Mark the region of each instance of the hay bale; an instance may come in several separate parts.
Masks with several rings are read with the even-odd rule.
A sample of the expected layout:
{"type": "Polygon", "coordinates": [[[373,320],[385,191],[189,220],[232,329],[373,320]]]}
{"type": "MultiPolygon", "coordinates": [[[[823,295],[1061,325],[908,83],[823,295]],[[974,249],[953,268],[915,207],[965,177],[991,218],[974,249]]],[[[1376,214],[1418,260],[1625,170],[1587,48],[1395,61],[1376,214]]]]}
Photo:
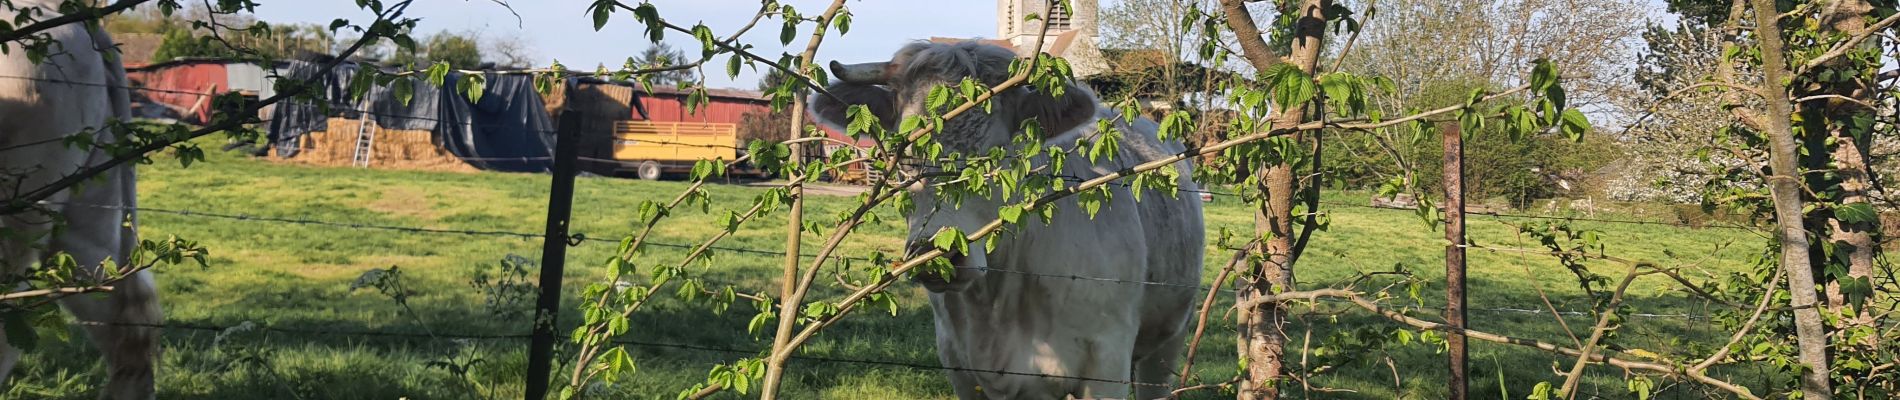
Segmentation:
{"type": "MultiPolygon", "coordinates": [[[[371,146],[370,168],[474,172],[479,170],[464,162],[437,144],[433,132],[425,130],[378,129],[375,133],[371,146]]],[[[327,131],[310,132],[298,138],[299,154],[293,158],[285,159],[276,156],[272,158],[293,163],[330,166],[353,166],[361,120],[345,118],[329,118],[327,131]]]]}

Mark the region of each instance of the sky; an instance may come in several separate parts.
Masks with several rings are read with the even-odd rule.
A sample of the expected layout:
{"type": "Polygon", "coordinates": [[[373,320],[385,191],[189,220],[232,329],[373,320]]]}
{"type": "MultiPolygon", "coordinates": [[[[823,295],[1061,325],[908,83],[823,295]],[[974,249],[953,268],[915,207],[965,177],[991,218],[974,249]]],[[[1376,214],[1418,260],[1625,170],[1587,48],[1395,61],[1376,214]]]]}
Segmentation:
{"type": "MultiPolygon", "coordinates": [[[[618,12],[602,30],[594,31],[591,17],[585,11],[591,0],[507,0],[520,19],[493,0],[415,0],[407,15],[419,18],[417,33],[476,31],[490,37],[519,37],[531,48],[541,67],[557,60],[569,68],[591,70],[599,64],[617,68],[649,45],[642,28],[630,12],[618,12]]],[[[856,16],[847,35],[826,37],[816,57],[819,63],[837,60],[849,63],[886,59],[906,42],[937,36],[966,38],[995,36],[995,2],[988,0],[857,0],[846,3],[856,16]]],[[[743,26],[759,7],[759,0],[654,0],[661,17],[684,27],[703,22],[722,38],[743,26]]],[[[264,0],[256,9],[258,18],[273,23],[310,23],[326,26],[337,17],[364,24],[374,16],[348,0],[264,0]]],[[[740,41],[757,46],[751,51],[774,61],[782,53],[801,53],[812,24],[804,24],[789,49],[779,43],[780,22],[772,19],[751,30],[740,41]]],[[[745,69],[738,78],[726,77],[724,55],[707,63],[708,86],[752,89],[764,70],[745,69]]],[[[700,44],[689,35],[668,31],[664,42],[696,59],[700,44]]],[[[780,0],[807,15],[818,15],[830,2],[823,0],[780,0]]]]}

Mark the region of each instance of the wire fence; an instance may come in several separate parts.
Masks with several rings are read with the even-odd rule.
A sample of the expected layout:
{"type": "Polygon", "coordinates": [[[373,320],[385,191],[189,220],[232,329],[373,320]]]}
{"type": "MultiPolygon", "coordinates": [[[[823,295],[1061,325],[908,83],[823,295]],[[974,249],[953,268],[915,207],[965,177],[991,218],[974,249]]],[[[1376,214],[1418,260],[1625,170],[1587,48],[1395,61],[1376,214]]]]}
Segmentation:
{"type": "MultiPolygon", "coordinates": [[[[452,229],[353,222],[339,222],[300,218],[148,207],[133,207],[79,203],[44,202],[45,204],[119,210],[246,222],[275,223],[422,234],[478,236],[525,239],[545,239],[545,234],[513,231],[452,229]]],[[[1211,285],[1122,279],[1068,274],[1053,274],[994,267],[985,267],[981,271],[1054,279],[1063,279],[1150,286],[1188,288],[1204,292],[1219,289],[1211,285]]],[[[714,245],[706,249],[727,252],[775,257],[786,257],[785,251],[714,245]]],[[[616,244],[620,241],[612,237],[591,236],[584,233],[576,233],[564,239],[572,247],[592,242],[616,244]]],[[[1550,310],[1514,308],[1468,308],[1473,311],[1527,314],[1550,314],[1550,310]]],[[[1647,318],[1683,318],[1706,319],[1707,315],[1681,314],[1631,313],[1630,317],[1647,318]]],[[[699,244],[677,243],[647,240],[642,245],[689,250],[699,248],[699,244]]],[[[832,256],[829,259],[859,262],[874,262],[870,257],[832,256]]],[[[1558,310],[1557,314],[1568,316],[1583,316],[1596,315],[1592,312],[1558,310]]],[[[1436,310],[1444,307],[1429,305],[1415,305],[1407,310],[1436,310]]],[[[1322,299],[1323,302],[1344,304],[1349,302],[1336,299],[1322,299]]],[[[814,254],[800,254],[805,258],[816,258],[814,254]]]]}
{"type": "MultiPolygon", "coordinates": [[[[1761,231],[1761,227],[1718,223],[1714,224],[1692,224],[1679,222],[1568,216],[1555,216],[1473,211],[1466,214],[1481,215],[1496,218],[1512,218],[1680,227],[1685,228],[1710,228],[1761,231]]],[[[0,75],[0,79],[21,79],[57,83],[65,83],[175,94],[211,96],[215,93],[90,83],[48,78],[0,75]]],[[[380,117],[441,122],[463,123],[432,117],[383,113],[362,109],[346,109],[350,112],[380,117]]],[[[648,143],[672,146],[742,150],[750,150],[743,146],[694,143],[660,140],[642,140],[648,143]]],[[[552,156],[530,157],[477,157],[459,157],[465,161],[484,162],[501,161],[553,161],[552,156]]],[[[1319,202],[1327,206],[1403,211],[1407,209],[1328,201],[1319,202]]],[[[1201,189],[1184,189],[1180,192],[1239,198],[1244,196],[1238,193],[1201,189]]],[[[65,138],[53,138],[0,148],[1,152],[61,141],[65,138]]],[[[587,157],[583,156],[579,160],[597,163],[607,163],[631,166],[640,164],[633,161],[587,157]]],[[[285,106],[319,108],[323,105],[287,101],[278,103],[279,107],[285,106]]],[[[919,168],[936,166],[927,160],[912,159],[904,165],[919,168]]],[[[557,133],[559,129],[528,129],[535,133],[549,135],[557,133]]],[[[1086,179],[1070,176],[1064,176],[1060,178],[1073,182],[1081,182],[1086,179]]],[[[480,123],[468,123],[477,127],[498,127],[502,125],[480,123]]],[[[1110,184],[1126,187],[1130,184],[1117,182],[1110,184]]],[[[520,128],[509,124],[508,128],[520,128]]],[[[261,119],[262,123],[272,119],[261,119]]]]}
{"type": "MultiPolygon", "coordinates": [[[[425,235],[448,235],[505,238],[561,240],[571,247],[594,242],[618,243],[616,239],[576,233],[563,237],[550,237],[546,234],[516,231],[439,228],[359,222],[333,221],[303,217],[290,217],[214,211],[72,203],[41,203],[48,205],[97,208],[253,223],[287,224],[425,235]]],[[[82,325],[139,326],[190,331],[225,332],[248,329],[297,335],[368,337],[419,340],[523,340],[533,336],[527,333],[505,333],[501,334],[410,332],[271,327],[253,324],[217,325],[170,323],[160,324],[130,324],[81,321],[82,325]]],[[[1170,386],[1165,383],[1055,375],[1030,372],[956,367],[903,361],[862,359],[793,354],[790,359],[811,362],[889,366],[920,370],[963,372],[1111,383],[1135,386],[1170,386]]],[[[1135,280],[1067,274],[1057,274],[990,267],[981,271],[1051,279],[1062,279],[1136,285],[1195,289],[1203,292],[1223,289],[1209,284],[1135,280]]],[[[770,349],[751,349],[620,339],[615,344],[639,347],[689,350],[729,354],[763,354],[770,349]]],[[[1690,226],[1671,222],[1473,212],[1498,218],[1523,218],[1645,225],[1690,226]]],[[[1482,312],[1556,315],[1567,317],[1596,315],[1592,312],[1502,308],[1470,308],[1482,312]]],[[[784,251],[727,246],[703,246],[710,250],[778,257],[787,256],[784,251]]],[[[553,161],[553,157],[468,157],[464,161],[553,161]]],[[[376,113],[368,110],[353,110],[361,115],[461,123],[428,117],[376,113]]],[[[63,141],[65,137],[10,145],[0,149],[0,153],[63,141]]],[[[1634,313],[1629,317],[1708,319],[1707,315],[1634,313]]],[[[153,88],[117,86],[125,89],[177,94],[212,96],[216,94],[153,88]]],[[[682,249],[701,248],[699,244],[646,241],[644,245],[682,249]]],[[[743,147],[696,143],[650,141],[657,144],[738,149],[743,147]]],[[[1183,188],[1182,192],[1241,198],[1239,193],[1183,188]]],[[[6,78],[81,84],[87,83],[34,77],[0,76],[6,78]]],[[[873,262],[872,258],[833,255],[833,259],[857,262],[873,262]]],[[[1441,307],[1417,306],[1400,307],[1406,312],[1435,311],[1441,307]]],[[[631,165],[628,161],[580,157],[584,161],[631,165]]],[[[1328,206],[1384,209],[1388,208],[1330,202],[1320,202],[1328,206]]],[[[283,106],[321,107],[314,104],[279,103],[283,106]]],[[[556,130],[532,130],[540,134],[555,134],[556,130]]],[[[1078,177],[1063,177],[1079,183],[1078,177]]],[[[1329,303],[1343,300],[1323,299],[1329,303]]],[[[111,85],[91,84],[95,86],[115,87],[111,85]]],[[[800,254],[808,259],[816,255],[800,254]]],[[[1721,226],[1736,229],[1753,228],[1721,226]]]]}

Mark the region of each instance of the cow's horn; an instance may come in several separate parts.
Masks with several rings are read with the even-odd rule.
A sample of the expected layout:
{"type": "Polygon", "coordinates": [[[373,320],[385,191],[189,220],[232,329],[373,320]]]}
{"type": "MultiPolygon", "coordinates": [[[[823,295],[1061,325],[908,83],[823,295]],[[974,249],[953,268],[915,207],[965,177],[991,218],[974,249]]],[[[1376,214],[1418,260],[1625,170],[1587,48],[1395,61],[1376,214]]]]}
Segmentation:
{"type": "Polygon", "coordinates": [[[889,79],[887,68],[889,62],[879,62],[855,64],[843,64],[833,60],[829,65],[830,71],[840,80],[847,83],[866,84],[887,84],[889,79]]]}

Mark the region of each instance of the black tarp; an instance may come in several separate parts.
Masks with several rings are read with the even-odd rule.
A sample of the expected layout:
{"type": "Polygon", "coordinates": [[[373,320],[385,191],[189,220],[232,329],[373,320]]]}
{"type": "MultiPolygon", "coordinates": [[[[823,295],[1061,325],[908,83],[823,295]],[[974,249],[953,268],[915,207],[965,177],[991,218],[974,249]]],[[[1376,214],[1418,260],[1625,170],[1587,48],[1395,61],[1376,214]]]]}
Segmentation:
{"type": "Polygon", "coordinates": [[[461,87],[468,82],[462,75],[451,73],[440,91],[440,120],[435,132],[441,146],[480,169],[517,172],[541,172],[549,170],[555,128],[545,109],[544,101],[536,90],[532,75],[484,73],[485,87],[478,101],[471,104],[461,87]]]}
{"type": "MultiPolygon", "coordinates": [[[[361,64],[343,63],[321,78],[324,89],[318,102],[289,99],[276,105],[270,125],[269,139],[282,157],[295,157],[298,152],[297,137],[310,132],[326,130],[329,117],[358,118],[365,108],[378,126],[389,129],[434,131],[436,143],[479,169],[516,172],[543,172],[549,169],[554,126],[546,112],[543,100],[534,89],[533,77],[526,75],[485,73],[483,94],[472,104],[461,87],[466,78],[461,73],[450,73],[441,88],[421,81],[414,83],[413,96],[406,104],[397,97],[394,89],[385,85],[374,86],[361,101],[350,101],[350,85],[361,64]],[[329,109],[325,111],[319,102],[328,102],[329,109]]],[[[292,61],[285,77],[305,81],[316,77],[322,66],[319,62],[292,61]]]]}

